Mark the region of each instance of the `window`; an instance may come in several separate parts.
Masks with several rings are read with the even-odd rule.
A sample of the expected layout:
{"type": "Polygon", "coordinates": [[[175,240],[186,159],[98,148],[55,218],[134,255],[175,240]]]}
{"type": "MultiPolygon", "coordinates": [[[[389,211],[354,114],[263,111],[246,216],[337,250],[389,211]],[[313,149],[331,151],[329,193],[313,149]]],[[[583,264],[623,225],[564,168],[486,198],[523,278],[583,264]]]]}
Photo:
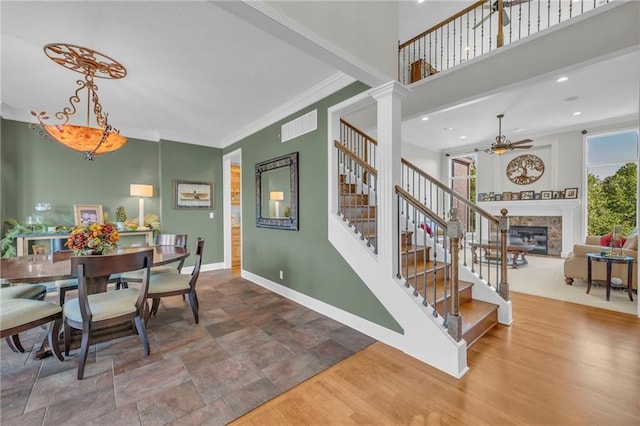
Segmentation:
{"type": "MultiPolygon", "coordinates": [[[[476,155],[468,155],[470,156],[455,157],[451,159],[450,170],[451,170],[450,185],[452,190],[460,194],[467,199],[475,203],[476,201],[476,155]]],[[[459,219],[464,224],[467,232],[474,230],[473,223],[474,215],[471,215],[469,210],[465,205],[452,207],[459,207],[459,219]],[[466,219],[470,217],[471,221],[466,219]]]]}
{"type": "Polygon", "coordinates": [[[603,235],[612,231],[614,225],[622,225],[624,235],[628,234],[636,225],[637,210],[638,144],[638,129],[590,136],[586,140],[586,161],[587,183],[586,200],[587,218],[587,235],[603,235]]]}

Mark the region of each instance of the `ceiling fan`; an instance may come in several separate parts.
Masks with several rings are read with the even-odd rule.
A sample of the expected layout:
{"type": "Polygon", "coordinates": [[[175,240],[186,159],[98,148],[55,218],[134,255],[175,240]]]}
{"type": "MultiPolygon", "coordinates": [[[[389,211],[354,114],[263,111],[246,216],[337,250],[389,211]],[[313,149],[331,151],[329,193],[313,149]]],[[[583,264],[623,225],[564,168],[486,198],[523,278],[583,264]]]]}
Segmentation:
{"type": "MultiPolygon", "coordinates": [[[[507,8],[519,5],[523,3],[529,2],[532,0],[503,0],[502,19],[502,25],[505,26],[509,25],[510,21],[508,14],[506,10],[507,8]]],[[[496,12],[498,11],[498,1],[494,1],[493,3],[488,3],[482,6],[486,9],[491,9],[491,12],[475,25],[473,27],[474,30],[479,27],[496,12]]]]}
{"type": "MultiPolygon", "coordinates": [[[[496,116],[499,120],[499,129],[498,136],[496,136],[495,141],[489,148],[482,150],[485,152],[491,154],[495,154],[500,155],[506,152],[511,151],[515,149],[527,149],[532,148],[533,145],[521,145],[533,141],[530,139],[524,139],[516,142],[512,142],[506,138],[506,136],[502,135],[501,126],[502,119],[504,116],[504,114],[500,114],[496,116]]],[[[475,151],[478,152],[482,149],[476,148],[475,151]]]]}

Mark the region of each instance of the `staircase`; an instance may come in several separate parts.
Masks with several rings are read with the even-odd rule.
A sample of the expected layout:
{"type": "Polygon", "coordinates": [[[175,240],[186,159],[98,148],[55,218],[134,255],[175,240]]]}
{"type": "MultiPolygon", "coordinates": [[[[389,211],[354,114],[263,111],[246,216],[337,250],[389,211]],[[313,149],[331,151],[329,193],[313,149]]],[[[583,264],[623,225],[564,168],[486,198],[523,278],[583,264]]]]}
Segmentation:
{"type": "MultiPolygon", "coordinates": [[[[414,297],[423,296],[424,304],[430,298],[426,293],[434,294],[431,302],[439,316],[446,317],[447,306],[451,301],[451,294],[447,294],[449,286],[445,285],[447,277],[451,277],[451,264],[434,260],[431,246],[416,244],[414,232],[409,230],[399,232],[400,238],[400,276],[404,279],[406,288],[413,288],[414,297]]],[[[350,182],[346,174],[342,173],[339,178],[340,193],[339,198],[339,209],[343,219],[375,253],[376,243],[376,206],[370,204],[369,194],[363,193],[363,185],[350,182]]],[[[473,299],[472,290],[474,283],[467,281],[460,281],[458,291],[459,309],[462,319],[462,337],[469,348],[483,335],[498,323],[498,305],[473,299]]]]}

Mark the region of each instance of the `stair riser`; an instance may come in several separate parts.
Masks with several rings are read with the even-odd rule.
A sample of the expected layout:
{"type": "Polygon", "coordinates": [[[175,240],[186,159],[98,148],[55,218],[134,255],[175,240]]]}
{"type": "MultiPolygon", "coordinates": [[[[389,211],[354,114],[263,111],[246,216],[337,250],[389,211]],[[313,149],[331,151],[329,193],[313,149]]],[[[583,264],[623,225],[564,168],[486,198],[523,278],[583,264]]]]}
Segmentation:
{"type": "Polygon", "coordinates": [[[343,193],[356,193],[356,184],[354,183],[341,183],[340,186],[340,192],[343,193]]]}
{"type": "Polygon", "coordinates": [[[413,249],[407,253],[408,252],[402,251],[401,258],[403,268],[409,261],[409,265],[412,266],[416,258],[420,261],[425,260],[423,259],[430,260],[430,249],[428,246],[425,253],[425,247],[420,248],[416,247],[415,250],[413,249]]]}
{"type": "Polygon", "coordinates": [[[495,326],[496,326],[498,322],[498,318],[497,309],[490,314],[491,315],[486,316],[483,320],[476,323],[473,327],[463,334],[463,338],[467,343],[467,348],[469,348],[474,344],[486,333],[495,326]]]}
{"type": "MultiPolygon", "coordinates": [[[[460,291],[459,292],[459,304],[461,305],[468,302],[472,299],[472,291],[471,286],[460,291]]],[[[443,298],[436,303],[436,309],[439,314],[443,316],[445,301],[447,305],[447,310],[450,311],[451,307],[450,295],[448,293],[447,299],[443,298]]]]}
{"type": "Polygon", "coordinates": [[[350,219],[363,218],[376,218],[376,210],[375,206],[351,206],[347,205],[341,205],[340,208],[341,213],[346,217],[350,219]]]}
{"type": "Polygon", "coordinates": [[[340,202],[339,200],[341,206],[361,206],[368,205],[368,194],[354,194],[342,193],[340,196],[340,202]]]}

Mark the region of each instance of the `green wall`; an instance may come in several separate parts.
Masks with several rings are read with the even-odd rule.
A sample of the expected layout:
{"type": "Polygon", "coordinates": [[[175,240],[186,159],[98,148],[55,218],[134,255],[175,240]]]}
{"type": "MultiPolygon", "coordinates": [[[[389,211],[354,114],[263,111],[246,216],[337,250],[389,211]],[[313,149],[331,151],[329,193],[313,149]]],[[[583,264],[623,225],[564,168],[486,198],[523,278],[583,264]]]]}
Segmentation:
{"type": "Polygon", "coordinates": [[[225,154],[242,148],[242,265],[243,269],[390,329],[401,332],[402,328],[398,324],[328,241],[327,207],[327,163],[327,108],[367,89],[366,85],[355,83],[346,88],[224,149],[225,154]],[[280,230],[256,227],[255,186],[255,164],[295,151],[299,152],[299,231],[280,230]],[[281,125],[317,108],[318,129],[284,143],[279,142],[281,125]],[[282,269],[285,279],[279,279],[279,273],[282,269]]]}
{"type": "MultiPolygon", "coordinates": [[[[209,210],[173,210],[173,197],[172,179],[214,181],[221,181],[221,150],[217,149],[165,141],[161,143],[130,138],[124,147],[114,152],[98,156],[95,161],[85,161],[79,153],[42,138],[37,131],[29,129],[27,123],[1,119],[1,187],[0,210],[3,220],[9,217],[23,221],[33,213],[33,205],[39,201],[52,203],[52,210],[45,215],[45,222],[56,225],[73,224],[73,204],[100,204],[111,220],[115,220],[115,208],[120,205],[124,206],[130,218],[138,218],[138,199],[129,196],[129,183],[150,184],[154,186],[154,197],[145,199],[145,214],[154,213],[161,217],[161,230],[168,233],[187,233],[189,237],[189,247],[193,250],[196,238],[202,235],[206,240],[204,263],[222,262],[221,215],[221,194],[215,193],[216,219],[208,219],[209,210]],[[167,171],[167,176],[161,175],[163,169],[167,171]]],[[[194,264],[191,257],[185,264],[194,264]]]]}

